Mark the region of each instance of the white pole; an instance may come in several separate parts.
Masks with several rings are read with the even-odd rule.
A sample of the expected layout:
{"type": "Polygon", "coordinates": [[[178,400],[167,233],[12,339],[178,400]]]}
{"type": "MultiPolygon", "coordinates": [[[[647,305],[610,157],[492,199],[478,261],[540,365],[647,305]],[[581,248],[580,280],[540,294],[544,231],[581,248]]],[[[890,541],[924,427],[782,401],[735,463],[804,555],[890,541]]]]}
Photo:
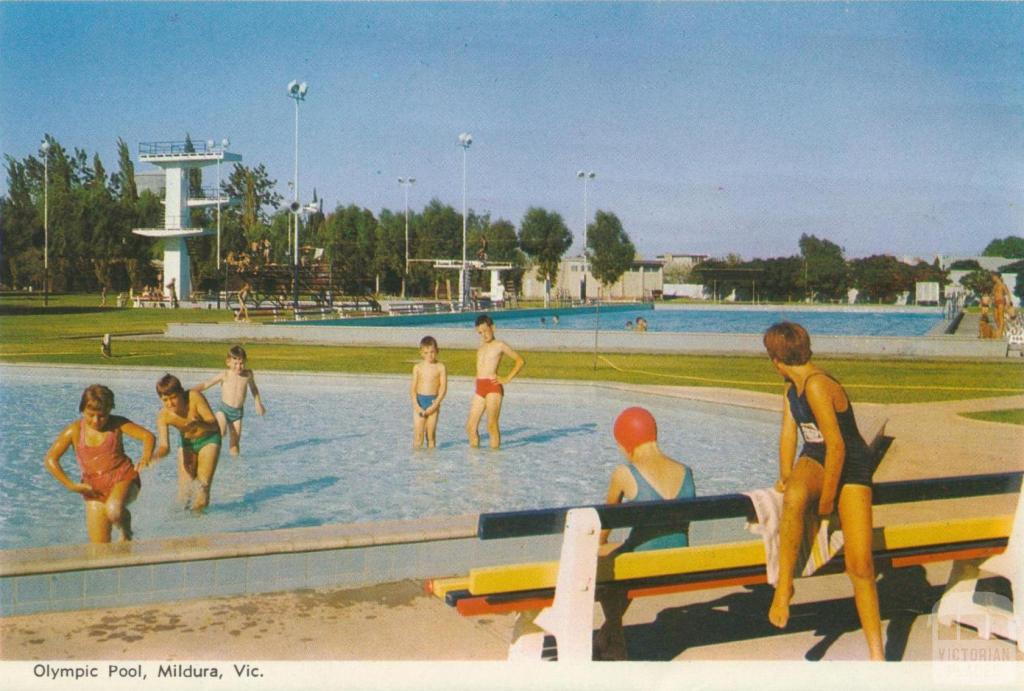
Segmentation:
{"type": "Polygon", "coordinates": [[[49,147],[46,145],[44,155],[44,306],[48,305],[48,227],[48,155],[49,147]]]}
{"type": "MultiPolygon", "coordinates": [[[[295,120],[294,143],[294,170],[293,201],[298,203],[299,197],[299,184],[298,177],[299,155],[298,136],[299,138],[299,101],[296,97],[295,102],[295,120]]],[[[299,246],[298,217],[297,212],[295,213],[294,248],[293,260],[295,265],[298,266],[299,246]]]]}
{"type": "Polygon", "coordinates": [[[467,218],[467,149],[465,145],[463,147],[463,181],[462,236],[462,262],[460,274],[460,302],[465,306],[468,289],[465,285],[466,279],[466,266],[467,218]]]}

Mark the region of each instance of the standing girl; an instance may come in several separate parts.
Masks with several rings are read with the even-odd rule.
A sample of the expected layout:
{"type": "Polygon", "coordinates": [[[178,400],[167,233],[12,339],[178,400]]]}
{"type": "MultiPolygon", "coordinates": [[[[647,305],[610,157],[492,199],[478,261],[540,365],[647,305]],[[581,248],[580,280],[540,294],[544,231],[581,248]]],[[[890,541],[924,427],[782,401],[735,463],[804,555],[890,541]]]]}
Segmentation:
{"type": "Polygon", "coordinates": [[[68,490],[82,495],[86,508],[86,526],[90,541],[94,543],[107,543],[111,541],[112,527],[117,526],[121,533],[121,541],[131,540],[131,515],[126,506],[136,498],[141,485],[138,470],[149,465],[154,447],[155,437],[151,432],[123,417],[109,415],[114,406],[114,394],[108,387],[97,384],[87,387],[82,395],[79,407],[82,417],[66,426],[56,439],[46,455],[44,463],[48,471],[68,490]],[[81,482],[73,482],[61,467],[60,460],[69,447],[73,447],[81,470],[81,482]],[[141,441],[144,448],[137,468],[123,450],[123,433],[141,441]]]}

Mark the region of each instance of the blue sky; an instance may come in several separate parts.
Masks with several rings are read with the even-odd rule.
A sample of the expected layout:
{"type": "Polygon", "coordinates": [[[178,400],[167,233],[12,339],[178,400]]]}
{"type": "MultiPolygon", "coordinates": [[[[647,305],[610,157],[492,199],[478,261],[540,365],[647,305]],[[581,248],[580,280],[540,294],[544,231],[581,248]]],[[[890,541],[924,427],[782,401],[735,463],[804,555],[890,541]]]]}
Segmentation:
{"type": "Polygon", "coordinates": [[[121,136],[135,152],[140,141],[229,137],[247,164],[264,163],[286,197],[293,172],[293,105],[284,88],[295,77],[311,85],[300,112],[300,188],[307,194],[314,186],[329,206],[354,203],[372,210],[403,208],[400,175],[416,176],[409,203],[417,209],[434,197],[461,209],[462,159],[456,136],[466,130],[475,136],[467,157],[469,207],[518,224],[529,205],[559,211],[577,236],[583,223],[583,189],[574,172],[583,167],[598,174],[589,189],[589,208],[614,211],[644,255],[679,252],[768,257],[795,254],[800,233],[812,233],[843,245],[849,257],[884,254],[978,253],[991,238],[1024,233],[1024,7],[1019,3],[694,4],[666,3],[325,3],[148,3],[0,4],[0,150],[19,159],[35,151],[45,131],[65,145],[99,153],[109,171],[116,168],[116,139],[121,136]]]}

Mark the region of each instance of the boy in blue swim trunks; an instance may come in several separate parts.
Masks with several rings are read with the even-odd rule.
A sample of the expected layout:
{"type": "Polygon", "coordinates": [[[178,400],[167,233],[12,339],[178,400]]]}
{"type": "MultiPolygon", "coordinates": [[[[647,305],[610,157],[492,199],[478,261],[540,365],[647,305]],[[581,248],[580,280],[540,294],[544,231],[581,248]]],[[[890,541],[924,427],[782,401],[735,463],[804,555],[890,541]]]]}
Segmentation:
{"type": "Polygon", "coordinates": [[[446,394],[447,386],[446,366],[437,360],[438,348],[436,340],[431,336],[425,336],[420,342],[420,355],[422,360],[414,366],[410,388],[410,394],[413,406],[414,448],[422,448],[425,435],[428,448],[436,448],[436,432],[440,405],[446,394]]]}
{"type": "Polygon", "coordinates": [[[230,347],[226,361],[227,369],[210,379],[198,385],[195,390],[201,392],[217,384],[221,385],[221,400],[214,411],[222,437],[230,434],[229,453],[234,456],[239,454],[239,449],[245,400],[247,388],[251,390],[257,414],[261,416],[265,414],[265,409],[258,389],[256,385],[254,372],[246,367],[247,355],[243,347],[237,345],[230,347]]]}
{"type": "Polygon", "coordinates": [[[210,488],[219,458],[221,439],[218,423],[204,396],[196,389],[187,392],[175,376],[167,374],[157,382],[156,389],[163,406],[157,415],[157,446],[152,458],[160,459],[169,453],[169,427],[175,427],[180,433],[181,445],[178,456],[179,500],[188,503],[194,482],[198,482],[198,489],[191,498],[191,510],[199,512],[209,504],[210,488]]]}

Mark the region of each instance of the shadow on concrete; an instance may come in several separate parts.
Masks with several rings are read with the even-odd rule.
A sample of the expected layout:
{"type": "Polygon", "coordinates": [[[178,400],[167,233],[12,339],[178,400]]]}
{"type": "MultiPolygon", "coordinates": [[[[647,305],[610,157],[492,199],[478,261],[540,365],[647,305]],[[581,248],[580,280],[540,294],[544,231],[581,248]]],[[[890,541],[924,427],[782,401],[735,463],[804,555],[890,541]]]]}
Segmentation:
{"type": "MultiPolygon", "coordinates": [[[[663,610],[652,623],[625,627],[628,655],[630,661],[670,661],[689,649],[718,644],[749,641],[800,632],[812,632],[821,638],[803,654],[806,661],[822,660],[829,649],[843,634],[860,631],[860,624],[852,597],[793,605],[788,627],[782,631],[768,623],[767,614],[774,590],[768,585],[747,586],[744,592],[730,594],[715,600],[663,610]]],[[[887,660],[898,661],[904,656],[912,624],[917,617],[929,614],[944,588],[928,584],[923,567],[917,566],[880,573],[878,588],[887,660]]]]}

